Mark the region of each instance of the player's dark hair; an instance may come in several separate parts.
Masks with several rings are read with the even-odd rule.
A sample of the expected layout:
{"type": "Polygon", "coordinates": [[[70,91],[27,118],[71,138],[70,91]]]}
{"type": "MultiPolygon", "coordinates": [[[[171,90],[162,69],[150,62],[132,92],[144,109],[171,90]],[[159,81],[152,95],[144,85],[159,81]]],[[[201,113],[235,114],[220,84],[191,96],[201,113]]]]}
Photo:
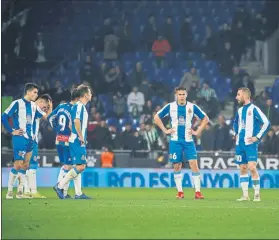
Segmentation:
{"type": "Polygon", "coordinates": [[[39,90],[39,86],[37,84],[33,83],[26,83],[24,89],[24,95],[26,95],[28,91],[33,91],[31,90],[35,89],[39,90]]]}
{"type": "Polygon", "coordinates": [[[179,86],[181,87],[176,87],[175,90],[175,92],[180,91],[187,91],[185,87],[183,87],[179,86]]]}
{"type": "Polygon", "coordinates": [[[80,97],[80,96],[79,92],[77,88],[74,88],[71,93],[71,100],[74,100],[80,97]]]}
{"type": "Polygon", "coordinates": [[[77,87],[79,97],[83,97],[85,94],[89,93],[90,90],[92,92],[91,88],[88,86],[84,84],[82,84],[77,87]]]}
{"type": "Polygon", "coordinates": [[[40,96],[39,95],[38,99],[42,99],[47,102],[50,101],[52,101],[52,99],[50,95],[48,94],[44,94],[40,96]]]}

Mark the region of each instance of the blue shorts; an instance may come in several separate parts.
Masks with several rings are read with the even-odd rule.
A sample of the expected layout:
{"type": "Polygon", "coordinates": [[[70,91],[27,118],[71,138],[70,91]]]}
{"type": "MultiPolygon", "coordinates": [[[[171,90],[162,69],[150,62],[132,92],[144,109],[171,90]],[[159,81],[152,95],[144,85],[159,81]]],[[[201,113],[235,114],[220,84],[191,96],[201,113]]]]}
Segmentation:
{"type": "Polygon", "coordinates": [[[72,159],[70,154],[70,150],[69,146],[57,145],[56,146],[60,162],[61,163],[67,165],[73,165],[72,159]]]}
{"type": "Polygon", "coordinates": [[[34,140],[33,149],[32,155],[30,160],[29,169],[37,169],[38,167],[38,143],[35,141],[34,140]]]}
{"type": "Polygon", "coordinates": [[[78,164],[86,164],[87,161],[86,160],[87,157],[86,148],[85,146],[80,146],[80,144],[72,143],[70,143],[70,154],[73,161],[73,165],[78,164]]]}
{"type": "Polygon", "coordinates": [[[194,142],[176,141],[170,141],[169,146],[169,158],[170,162],[174,163],[179,162],[179,163],[183,162],[183,153],[184,151],[184,155],[187,161],[190,160],[197,160],[197,153],[196,148],[194,142]]]}
{"type": "Polygon", "coordinates": [[[257,143],[253,143],[253,144],[246,145],[240,144],[241,145],[236,145],[235,156],[235,163],[240,164],[246,164],[250,161],[252,161],[257,162],[258,156],[258,145],[257,143]]]}
{"type": "Polygon", "coordinates": [[[31,152],[33,149],[33,141],[32,139],[28,139],[22,136],[13,136],[12,139],[13,148],[14,156],[14,160],[25,160],[25,154],[31,152]]]}

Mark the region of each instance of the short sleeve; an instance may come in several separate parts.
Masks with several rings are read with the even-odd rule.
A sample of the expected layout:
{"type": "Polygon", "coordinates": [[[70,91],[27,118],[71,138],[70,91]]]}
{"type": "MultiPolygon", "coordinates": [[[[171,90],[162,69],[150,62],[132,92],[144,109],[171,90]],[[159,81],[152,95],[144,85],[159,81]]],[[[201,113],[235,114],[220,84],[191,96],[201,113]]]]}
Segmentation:
{"type": "Polygon", "coordinates": [[[165,105],[162,109],[157,112],[158,115],[161,119],[167,116],[168,114],[169,116],[170,110],[170,104],[166,104],[168,105],[165,105]]]}
{"type": "Polygon", "coordinates": [[[194,105],[193,109],[194,113],[194,115],[196,115],[199,119],[203,119],[206,115],[197,105],[194,105]]]}

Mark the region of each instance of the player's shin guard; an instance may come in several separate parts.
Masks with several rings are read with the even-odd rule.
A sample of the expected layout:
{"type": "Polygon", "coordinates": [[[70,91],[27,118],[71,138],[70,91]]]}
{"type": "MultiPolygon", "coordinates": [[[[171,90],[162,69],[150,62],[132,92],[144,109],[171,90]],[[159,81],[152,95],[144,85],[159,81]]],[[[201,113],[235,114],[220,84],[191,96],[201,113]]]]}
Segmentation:
{"type": "Polygon", "coordinates": [[[192,177],[195,189],[196,192],[200,192],[201,181],[200,176],[200,172],[192,172],[192,177]]]}
{"type": "Polygon", "coordinates": [[[60,182],[63,178],[67,172],[65,172],[64,167],[63,165],[60,169],[60,171],[58,177],[58,182],[60,182]]]}
{"type": "Polygon", "coordinates": [[[240,175],[240,184],[243,192],[243,196],[246,197],[248,197],[248,192],[249,178],[248,174],[244,174],[246,175],[240,175]]]}
{"type": "Polygon", "coordinates": [[[25,184],[26,178],[26,170],[22,169],[21,168],[18,172],[18,177],[19,183],[18,188],[18,192],[22,192],[23,194],[23,188],[25,184]]]}
{"type": "Polygon", "coordinates": [[[28,173],[27,173],[29,185],[30,189],[31,189],[31,193],[33,194],[37,193],[37,189],[36,176],[36,171],[37,173],[36,169],[29,169],[28,173]]]}
{"type": "Polygon", "coordinates": [[[255,196],[256,195],[260,193],[260,177],[256,178],[258,179],[253,179],[252,181],[253,183],[253,187],[255,192],[255,196]]]}
{"type": "Polygon", "coordinates": [[[58,187],[59,189],[63,189],[66,184],[70,182],[70,180],[74,179],[79,173],[79,171],[75,168],[73,168],[64,176],[63,180],[62,178],[60,182],[59,180],[58,187]]]}
{"type": "Polygon", "coordinates": [[[81,184],[81,174],[78,174],[74,179],[75,194],[78,196],[82,195],[81,184]]]}
{"type": "Polygon", "coordinates": [[[182,175],[180,171],[178,172],[174,172],[174,178],[178,193],[179,192],[183,192],[182,187],[182,175]]]}
{"type": "Polygon", "coordinates": [[[13,191],[13,187],[17,178],[18,174],[18,171],[16,169],[12,168],[9,174],[8,185],[8,191],[13,191]]]}
{"type": "Polygon", "coordinates": [[[31,192],[30,189],[31,191],[30,187],[30,183],[29,185],[30,181],[30,180],[28,176],[29,174],[29,170],[26,170],[26,176],[25,174],[26,177],[24,185],[24,192],[25,194],[29,194],[31,192]]]}

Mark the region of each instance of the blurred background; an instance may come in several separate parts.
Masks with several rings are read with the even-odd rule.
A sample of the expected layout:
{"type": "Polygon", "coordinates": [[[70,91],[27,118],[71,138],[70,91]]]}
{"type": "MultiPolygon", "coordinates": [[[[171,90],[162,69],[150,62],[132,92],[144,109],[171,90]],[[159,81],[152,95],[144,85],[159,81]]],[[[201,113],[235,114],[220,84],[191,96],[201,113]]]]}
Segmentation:
{"type": "MultiPolygon", "coordinates": [[[[207,113],[211,120],[201,136],[194,138],[200,153],[200,168],[236,168],[233,162],[234,139],[231,132],[232,120],[238,107],[235,98],[237,88],[245,86],[251,90],[253,102],[266,114],[273,126],[259,145],[260,151],[261,169],[279,169],[279,13],[279,1],[131,1],[24,1],[1,1],[2,27],[2,69],[1,76],[2,112],[15,99],[22,97],[23,87],[26,82],[37,82],[40,87],[40,94],[49,93],[54,100],[54,108],[60,103],[70,100],[70,91],[78,84],[84,83],[90,85],[94,92],[93,100],[87,106],[89,112],[88,141],[88,166],[115,167],[171,167],[168,163],[168,138],[153,124],[153,116],[163,106],[174,99],[174,87],[183,86],[188,89],[188,100],[197,104],[207,113]]],[[[47,122],[41,121],[39,141],[41,166],[58,166],[58,159],[55,149],[55,134],[47,122]]],[[[2,127],[2,166],[10,166],[12,162],[11,138],[2,127]]],[[[168,118],[163,121],[168,125],[168,118]]],[[[194,127],[199,123],[195,120],[194,127]]]]}

